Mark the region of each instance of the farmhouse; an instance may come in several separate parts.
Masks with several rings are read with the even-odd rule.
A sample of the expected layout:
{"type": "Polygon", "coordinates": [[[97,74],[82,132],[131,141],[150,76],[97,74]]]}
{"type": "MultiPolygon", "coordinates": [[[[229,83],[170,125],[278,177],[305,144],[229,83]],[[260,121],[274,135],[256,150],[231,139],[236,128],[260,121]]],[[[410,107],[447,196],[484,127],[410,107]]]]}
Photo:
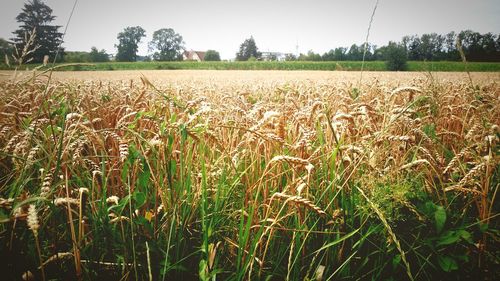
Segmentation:
{"type": "Polygon", "coordinates": [[[183,60],[200,61],[204,61],[205,53],[205,52],[200,51],[196,51],[190,50],[192,51],[185,51],[183,54],[183,60]]]}

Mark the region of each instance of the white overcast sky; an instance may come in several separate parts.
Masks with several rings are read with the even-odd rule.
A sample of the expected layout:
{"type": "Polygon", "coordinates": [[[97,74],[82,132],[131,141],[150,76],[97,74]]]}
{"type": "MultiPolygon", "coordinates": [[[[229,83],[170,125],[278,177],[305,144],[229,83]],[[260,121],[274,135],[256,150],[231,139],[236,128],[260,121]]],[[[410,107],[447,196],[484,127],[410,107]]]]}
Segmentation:
{"type": "MultiPolygon", "coordinates": [[[[141,43],[139,52],[142,56],[148,53],[147,43],[155,30],[162,28],[172,28],[184,38],[186,49],[201,50],[214,49],[220,52],[223,59],[233,58],[241,43],[252,35],[255,39],[260,51],[278,51],[295,53],[297,42],[301,53],[310,50],[321,53],[336,47],[347,46],[364,42],[369,22],[376,0],[191,0],[187,1],[161,0],[79,0],[65,38],[64,48],[68,51],[89,51],[93,45],[110,53],[115,53],[116,35],[127,26],[141,26],[147,31],[147,36],[141,43]]],[[[419,34],[435,32],[441,34],[469,29],[483,33],[490,32],[500,34],[500,0],[379,0],[370,35],[369,41],[380,46],[387,44],[388,40],[399,41],[403,35],[419,34]]],[[[25,0],[0,0],[0,38],[12,38],[12,33],[18,26],[15,18],[22,8],[25,0]]],[[[66,25],[74,0],[44,0],[46,4],[53,9],[53,13],[56,17],[55,24],[66,25]]]]}

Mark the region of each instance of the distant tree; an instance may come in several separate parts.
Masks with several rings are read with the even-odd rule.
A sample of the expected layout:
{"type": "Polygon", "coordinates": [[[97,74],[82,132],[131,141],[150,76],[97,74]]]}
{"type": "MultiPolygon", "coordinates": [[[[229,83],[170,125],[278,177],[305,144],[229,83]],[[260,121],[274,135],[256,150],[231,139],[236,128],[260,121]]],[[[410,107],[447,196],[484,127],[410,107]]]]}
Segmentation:
{"type": "Polygon", "coordinates": [[[90,61],[88,52],[74,51],[67,51],[64,57],[64,62],[73,63],[77,63],[88,62],[90,61]]]}
{"type": "Polygon", "coordinates": [[[409,37],[410,38],[409,41],[407,48],[407,54],[409,59],[412,60],[423,60],[423,56],[421,53],[421,49],[420,44],[421,46],[421,41],[419,37],[416,35],[409,37]]]}
{"type": "Polygon", "coordinates": [[[369,43],[367,43],[366,46],[366,54],[365,51],[365,44],[363,44],[359,46],[360,56],[360,60],[363,60],[363,55],[365,61],[370,61],[374,59],[374,53],[376,50],[377,46],[369,43]],[[373,53],[372,51],[373,49],[373,53]]]}
{"type": "Polygon", "coordinates": [[[109,57],[105,50],[103,49],[99,51],[96,47],[92,47],[90,52],[88,56],[89,56],[89,61],[92,62],[107,62],[109,61],[109,57]]]}
{"type": "Polygon", "coordinates": [[[0,38],[0,62],[3,62],[7,56],[7,60],[9,60],[13,50],[13,47],[11,43],[6,40],[2,38],[0,38]]]}
{"type": "MultiPolygon", "coordinates": [[[[377,48],[374,52],[373,56],[375,60],[385,60],[386,58],[386,51],[388,47],[387,46],[384,46],[377,48]]],[[[407,52],[406,49],[405,47],[405,52],[407,52]]],[[[404,47],[403,43],[402,46],[404,47]]]]}
{"type": "Polygon", "coordinates": [[[285,61],[296,61],[297,59],[296,55],[292,54],[288,53],[290,54],[286,54],[285,57],[285,61]]]}
{"type": "Polygon", "coordinates": [[[143,37],[145,37],[145,30],[139,26],[133,27],[128,27],[118,34],[117,39],[119,40],[119,44],[115,46],[118,51],[116,57],[116,61],[136,61],[137,57],[138,45],[143,37]]]}
{"type": "Polygon", "coordinates": [[[312,61],[321,61],[322,59],[320,54],[315,53],[311,50],[309,50],[307,56],[307,60],[312,61]]]}
{"type": "Polygon", "coordinates": [[[329,51],[324,53],[321,58],[322,58],[323,61],[334,61],[335,59],[335,54],[333,49],[329,50],[329,51]]]}
{"type": "Polygon", "coordinates": [[[452,31],[445,35],[444,43],[444,47],[446,54],[446,60],[460,60],[460,56],[458,51],[456,47],[456,43],[457,35],[452,31]]]}
{"type": "MultiPolygon", "coordinates": [[[[15,36],[12,40],[18,50],[23,50],[29,40],[29,34],[34,33],[34,39],[33,44],[29,47],[34,51],[30,53],[26,59],[35,63],[39,63],[43,61],[45,55],[48,55],[50,59],[54,58],[62,41],[62,35],[59,31],[60,26],[50,24],[56,17],[52,15],[52,9],[45,4],[40,0],[31,0],[25,3],[21,13],[16,17],[16,21],[20,24],[20,28],[13,32],[15,36]]],[[[59,53],[59,59],[62,60],[63,54],[63,49],[61,49],[59,53]]]]}
{"type": "Polygon", "coordinates": [[[384,52],[384,54],[386,58],[386,66],[388,70],[393,71],[402,71],[407,69],[407,54],[405,48],[402,44],[398,44],[394,42],[389,42],[384,52]]]}
{"type": "Polygon", "coordinates": [[[337,47],[339,48],[335,48],[334,53],[334,59],[338,61],[341,61],[346,60],[346,53],[347,49],[344,47],[337,47]]]}
{"type": "Polygon", "coordinates": [[[254,39],[252,35],[250,38],[245,40],[240,46],[239,52],[236,55],[236,60],[241,61],[247,61],[252,56],[258,59],[261,57],[261,53],[259,52],[254,39]]]}
{"type": "Polygon", "coordinates": [[[176,33],[173,29],[169,28],[165,28],[155,31],[153,34],[153,38],[149,45],[150,51],[155,51],[153,55],[153,59],[159,61],[172,61],[181,59],[183,47],[184,42],[182,36],[176,33]]]}
{"type": "Polygon", "coordinates": [[[218,52],[214,50],[207,50],[205,54],[204,60],[207,61],[221,61],[220,56],[219,52],[218,52]]]}
{"type": "Polygon", "coordinates": [[[349,49],[349,50],[347,53],[347,60],[358,61],[362,60],[363,54],[363,46],[358,46],[355,44],[353,44],[349,49]]]}
{"type": "Polygon", "coordinates": [[[496,46],[496,40],[495,36],[491,33],[481,34],[478,44],[477,48],[475,48],[474,53],[471,59],[477,61],[500,61],[500,53],[497,53],[496,46]]]}
{"type": "Polygon", "coordinates": [[[322,60],[322,56],[319,54],[315,53],[311,50],[309,50],[307,54],[303,54],[301,53],[298,58],[299,61],[320,61],[322,60]]]}

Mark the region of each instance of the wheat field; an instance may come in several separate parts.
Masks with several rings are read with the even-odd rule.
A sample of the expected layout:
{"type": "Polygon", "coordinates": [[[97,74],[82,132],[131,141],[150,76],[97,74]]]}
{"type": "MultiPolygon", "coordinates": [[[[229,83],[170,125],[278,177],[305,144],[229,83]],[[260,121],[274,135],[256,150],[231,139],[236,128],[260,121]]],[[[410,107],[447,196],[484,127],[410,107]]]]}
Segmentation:
{"type": "Polygon", "coordinates": [[[499,274],[498,200],[499,175],[500,73],[424,73],[364,73],[361,81],[359,72],[177,71],[116,72],[54,72],[52,76],[21,73],[2,72],[0,86],[0,235],[1,272],[8,272],[7,279],[42,280],[105,280],[327,280],[468,280],[478,276],[491,281],[499,274]]]}

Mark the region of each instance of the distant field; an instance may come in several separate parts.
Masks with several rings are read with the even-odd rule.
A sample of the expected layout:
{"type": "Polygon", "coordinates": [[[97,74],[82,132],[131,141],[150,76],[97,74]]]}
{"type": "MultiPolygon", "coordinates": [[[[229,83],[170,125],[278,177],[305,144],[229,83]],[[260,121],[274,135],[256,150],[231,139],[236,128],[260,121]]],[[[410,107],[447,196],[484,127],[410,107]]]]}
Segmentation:
{"type": "MultiPolygon", "coordinates": [[[[116,62],[72,65],[59,68],[58,70],[83,71],[110,70],[166,70],[189,69],[212,70],[311,70],[338,71],[342,70],[349,71],[357,71],[362,69],[362,62],[358,61],[320,62],[298,61],[292,62],[135,62],[131,63],[127,62],[116,62]]],[[[466,71],[466,66],[461,62],[433,62],[411,61],[408,64],[408,71],[466,71]]],[[[467,70],[475,72],[491,72],[500,71],[500,63],[471,62],[467,64],[467,70]]],[[[386,71],[385,61],[370,61],[365,63],[364,70],[369,71],[386,71]]],[[[13,69],[3,64],[0,68],[4,70],[13,69]]],[[[28,65],[27,68],[32,68],[37,67],[37,65],[28,65]]]]}
{"type": "MultiPolygon", "coordinates": [[[[54,72],[51,78],[61,81],[131,81],[140,82],[141,75],[155,83],[164,84],[179,84],[190,82],[200,85],[209,83],[216,84],[224,84],[229,81],[236,81],[253,84],[279,85],[293,83],[299,81],[313,81],[317,83],[336,85],[349,85],[358,86],[362,74],[358,71],[291,71],[279,70],[273,71],[257,70],[135,70],[119,70],[115,71],[68,71],[54,72]]],[[[461,82],[468,81],[468,75],[464,72],[399,72],[377,71],[365,71],[362,77],[362,84],[378,81],[382,83],[394,83],[402,85],[409,84],[415,81],[425,81],[430,79],[443,82],[461,82]]],[[[500,83],[500,72],[471,72],[471,78],[474,84],[485,85],[493,82],[500,83]]],[[[14,77],[14,71],[0,71],[0,81],[14,77]]],[[[17,79],[32,77],[32,71],[22,71],[17,73],[17,79]]]]}

